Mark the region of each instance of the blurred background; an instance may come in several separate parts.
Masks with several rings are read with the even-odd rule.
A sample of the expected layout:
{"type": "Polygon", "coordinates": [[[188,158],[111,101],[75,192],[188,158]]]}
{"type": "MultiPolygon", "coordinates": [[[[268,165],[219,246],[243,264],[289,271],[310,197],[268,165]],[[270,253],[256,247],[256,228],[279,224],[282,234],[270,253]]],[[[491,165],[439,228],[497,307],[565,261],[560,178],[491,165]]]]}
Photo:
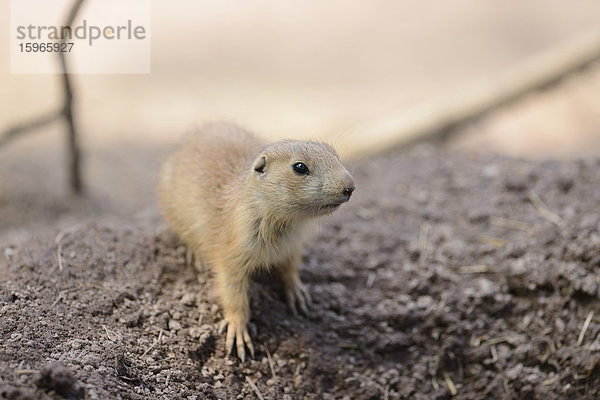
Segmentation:
{"type": "MultiPolygon", "coordinates": [[[[361,141],[344,141],[350,131],[424,107],[458,101],[476,86],[491,81],[535,57],[571,41],[600,25],[600,1],[535,0],[520,2],[453,0],[449,1],[351,0],[280,2],[274,0],[226,1],[173,0],[168,2],[152,1],[152,73],[140,75],[74,75],[76,121],[84,154],[83,172],[88,195],[85,200],[69,200],[65,161],[65,127],[61,122],[21,136],[0,148],[0,231],[13,233],[100,212],[126,216],[154,206],[154,179],[161,160],[183,134],[209,120],[224,119],[240,123],[270,140],[284,137],[324,139],[339,147],[343,155],[360,156],[361,148],[370,146],[370,131],[362,131],[361,141]]],[[[470,157],[493,152],[517,157],[567,159],[600,155],[600,66],[593,65],[542,91],[534,92],[472,122],[458,127],[445,145],[470,157]]],[[[7,50],[0,52],[0,131],[55,108],[63,95],[57,75],[11,75],[7,50]]],[[[0,49],[9,48],[9,1],[0,0],[0,49]]],[[[78,18],[85,18],[85,4],[78,18]]]]}

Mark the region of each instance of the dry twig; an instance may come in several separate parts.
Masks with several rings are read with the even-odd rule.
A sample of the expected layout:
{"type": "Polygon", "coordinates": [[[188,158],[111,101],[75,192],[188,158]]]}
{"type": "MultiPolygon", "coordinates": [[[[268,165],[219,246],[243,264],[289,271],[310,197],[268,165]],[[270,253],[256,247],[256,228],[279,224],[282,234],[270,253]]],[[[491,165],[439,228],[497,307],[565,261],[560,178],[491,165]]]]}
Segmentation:
{"type": "MultiPolygon", "coordinates": [[[[58,52],[61,65],[64,96],[64,108],[62,112],[68,126],[69,151],[70,157],[69,163],[70,165],[70,173],[71,187],[75,193],[80,193],[82,189],[80,170],[80,151],[78,143],[78,137],[73,116],[73,92],[68,68],[66,58],[66,54],[62,52],[58,52]]],[[[85,0],[75,0],[68,16],[65,26],[71,27],[82,5],[85,0]]],[[[65,43],[66,38],[62,37],[61,43],[65,43]]]]}
{"type": "Polygon", "coordinates": [[[563,224],[562,218],[550,210],[549,208],[542,200],[534,190],[530,190],[528,193],[528,197],[538,212],[539,215],[551,222],[561,227],[563,224]]]}
{"type": "Polygon", "coordinates": [[[294,387],[297,388],[299,387],[302,380],[302,376],[300,375],[301,369],[301,364],[298,364],[296,368],[295,372],[293,376],[294,387]]]}
{"type": "Polygon", "coordinates": [[[368,288],[372,288],[373,285],[375,281],[376,276],[375,275],[373,272],[369,272],[368,277],[367,275],[366,286],[368,288]]]}
{"type": "Polygon", "coordinates": [[[277,376],[276,372],[275,372],[273,360],[271,355],[270,352],[266,346],[265,348],[267,355],[269,365],[272,375],[273,378],[276,378],[277,376]]]}
{"type": "Polygon", "coordinates": [[[490,272],[490,268],[488,265],[482,264],[481,265],[463,266],[457,268],[458,273],[463,274],[472,274],[485,273],[490,272]]]}
{"type": "Polygon", "coordinates": [[[15,375],[22,375],[29,374],[33,374],[38,372],[38,370],[30,369],[18,369],[14,371],[15,375]]]}
{"type": "Polygon", "coordinates": [[[492,345],[499,344],[505,342],[511,343],[514,344],[514,342],[522,338],[518,335],[507,335],[505,336],[497,337],[486,340],[485,344],[492,345]]]}
{"type": "MultiPolygon", "coordinates": [[[[63,92],[63,104],[60,109],[8,129],[0,137],[0,147],[4,145],[17,136],[27,132],[36,130],[52,123],[60,118],[64,118],[67,123],[68,128],[69,162],[70,184],[74,193],[79,194],[82,190],[82,186],[80,169],[80,151],[78,143],[78,137],[73,115],[73,93],[71,81],[65,53],[61,52],[57,52],[60,61],[63,92]]],[[[66,22],[63,26],[71,28],[78,13],[85,0],[75,0],[71,8],[67,17],[66,22]]],[[[66,38],[62,37],[60,41],[61,44],[66,42],[66,38]]]]}
{"type": "Polygon", "coordinates": [[[428,246],[428,239],[431,228],[430,224],[426,222],[425,222],[421,224],[419,235],[419,248],[423,254],[427,252],[428,246]]]}
{"type": "Polygon", "coordinates": [[[62,244],[59,243],[58,246],[57,251],[57,255],[59,270],[61,271],[63,270],[62,255],[62,244]]]}
{"type": "Polygon", "coordinates": [[[490,350],[492,357],[492,359],[494,363],[498,361],[499,358],[498,357],[497,349],[495,344],[494,344],[490,346],[490,350]]]}
{"type": "Polygon", "coordinates": [[[580,346],[583,342],[586,332],[590,324],[594,314],[594,311],[590,311],[587,316],[579,335],[577,342],[577,346],[580,346]]]}
{"type": "Polygon", "coordinates": [[[102,325],[103,329],[104,329],[108,339],[111,341],[114,341],[111,336],[109,331],[106,325],[102,325]]]}
{"type": "Polygon", "coordinates": [[[443,374],[443,375],[445,382],[449,390],[451,395],[453,396],[457,395],[458,392],[454,383],[450,377],[445,371],[443,374]]]}
{"type": "Polygon", "coordinates": [[[17,136],[25,132],[29,131],[33,131],[42,127],[48,125],[57,120],[62,116],[62,110],[54,111],[25,123],[20,124],[6,130],[0,138],[0,147],[1,147],[17,136]]]}
{"type": "Polygon", "coordinates": [[[482,117],[533,92],[547,88],[561,81],[564,77],[574,73],[600,59],[600,28],[595,28],[567,42],[519,63],[514,67],[497,76],[467,88],[459,94],[454,93],[445,100],[426,104],[420,104],[413,108],[403,112],[396,112],[352,128],[345,134],[343,151],[354,156],[365,157],[381,152],[386,152],[408,143],[439,137],[443,137],[457,127],[482,117]],[[368,145],[365,145],[365,136],[370,138],[368,145]]]}
{"type": "Polygon", "coordinates": [[[488,244],[498,248],[504,246],[505,242],[505,240],[501,238],[493,237],[492,236],[480,235],[478,239],[481,243],[486,244],[488,244]]]}
{"type": "Polygon", "coordinates": [[[504,389],[506,394],[506,398],[507,400],[511,400],[512,399],[510,386],[507,378],[505,377],[504,376],[503,381],[504,389]]]}
{"type": "Polygon", "coordinates": [[[116,342],[117,339],[122,339],[122,337],[119,333],[111,331],[110,331],[106,325],[102,325],[103,329],[104,329],[108,339],[113,342],[116,342]],[[113,337],[114,335],[114,339],[113,337]]]}
{"type": "Polygon", "coordinates": [[[252,379],[248,376],[246,376],[246,379],[249,384],[251,387],[253,389],[260,400],[264,400],[264,398],[262,394],[252,379]]]}
{"type": "Polygon", "coordinates": [[[490,221],[491,225],[493,225],[504,228],[524,231],[528,233],[532,233],[532,228],[528,224],[524,222],[511,219],[508,219],[500,217],[491,217],[490,221]]]}
{"type": "Polygon", "coordinates": [[[142,358],[146,356],[155,346],[157,344],[161,341],[163,333],[163,330],[161,329],[158,337],[148,349],[142,354],[142,358]]]}
{"type": "Polygon", "coordinates": [[[63,290],[59,292],[57,298],[53,303],[51,306],[53,307],[57,304],[62,300],[66,300],[65,295],[71,292],[78,290],[76,287],[72,287],[63,290]]]}

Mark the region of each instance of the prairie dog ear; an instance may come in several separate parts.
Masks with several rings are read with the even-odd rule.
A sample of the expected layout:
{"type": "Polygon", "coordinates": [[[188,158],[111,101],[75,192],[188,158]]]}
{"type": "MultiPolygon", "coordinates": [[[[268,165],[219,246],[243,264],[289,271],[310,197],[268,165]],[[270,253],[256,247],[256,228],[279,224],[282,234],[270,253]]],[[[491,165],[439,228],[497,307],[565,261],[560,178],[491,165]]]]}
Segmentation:
{"type": "Polygon", "coordinates": [[[265,155],[262,155],[255,161],[254,168],[255,171],[261,174],[264,174],[266,171],[266,166],[267,162],[266,157],[265,155]]]}

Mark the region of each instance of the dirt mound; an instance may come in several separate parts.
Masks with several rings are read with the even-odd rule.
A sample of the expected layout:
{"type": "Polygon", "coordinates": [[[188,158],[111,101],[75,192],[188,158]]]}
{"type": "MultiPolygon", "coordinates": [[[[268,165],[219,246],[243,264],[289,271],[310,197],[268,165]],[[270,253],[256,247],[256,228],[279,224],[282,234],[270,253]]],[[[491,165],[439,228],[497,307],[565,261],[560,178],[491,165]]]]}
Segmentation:
{"type": "Polygon", "coordinates": [[[315,240],[306,248],[301,274],[314,299],[311,319],[289,317],[277,283],[260,276],[251,291],[256,359],[244,364],[224,356],[224,339],[214,328],[221,317],[208,271],[198,272],[186,262],[185,249],[161,224],[108,223],[102,218],[17,245],[3,244],[0,256],[0,399],[76,398],[187,399],[256,397],[258,392],[266,399],[377,399],[381,398],[442,399],[457,393],[462,399],[561,398],[599,399],[600,351],[598,312],[600,289],[600,161],[560,162],[529,162],[502,158],[466,159],[426,145],[356,165],[357,193],[350,203],[323,222],[315,240]]]}

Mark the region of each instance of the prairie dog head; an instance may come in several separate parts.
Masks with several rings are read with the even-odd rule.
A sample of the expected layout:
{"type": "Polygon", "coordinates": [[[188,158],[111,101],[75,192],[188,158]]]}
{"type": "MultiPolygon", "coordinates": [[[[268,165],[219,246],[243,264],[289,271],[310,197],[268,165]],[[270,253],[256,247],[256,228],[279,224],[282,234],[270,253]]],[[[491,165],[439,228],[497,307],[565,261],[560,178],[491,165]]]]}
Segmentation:
{"type": "Polygon", "coordinates": [[[355,188],[354,180],[351,175],[342,164],[333,148],[326,144],[322,143],[303,141],[287,140],[274,143],[266,147],[255,160],[253,165],[252,178],[256,192],[261,204],[276,212],[287,213],[291,217],[308,217],[329,214],[342,204],[348,201],[355,188]]]}

